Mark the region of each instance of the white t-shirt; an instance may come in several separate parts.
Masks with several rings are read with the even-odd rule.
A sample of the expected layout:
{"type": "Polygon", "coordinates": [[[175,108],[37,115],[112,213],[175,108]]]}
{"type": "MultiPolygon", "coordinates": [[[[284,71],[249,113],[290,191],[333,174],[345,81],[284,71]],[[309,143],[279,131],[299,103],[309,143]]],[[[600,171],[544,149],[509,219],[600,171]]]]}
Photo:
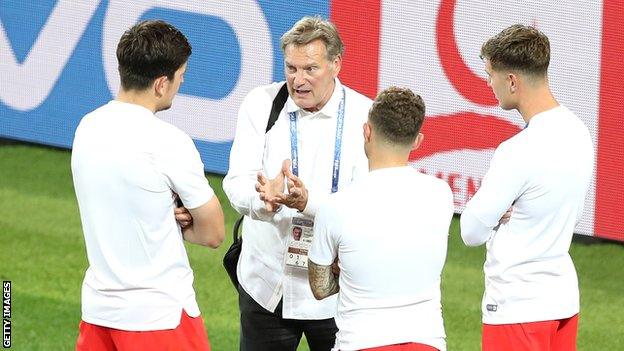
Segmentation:
{"type": "Polygon", "coordinates": [[[179,325],[182,308],[192,317],[200,315],[193,288],[193,274],[186,253],[180,228],[174,217],[174,200],[172,192],[177,193],[187,208],[196,208],[208,202],[214,194],[207,182],[199,155],[192,141],[185,133],[173,126],[156,118],[152,112],[142,106],[116,101],[112,101],[84,117],[77,128],[72,153],[72,173],[81,216],[89,265],[85,275],[82,291],[82,319],[89,323],[118,329],[137,331],[172,329],[179,325]]]}
{"type": "Polygon", "coordinates": [[[489,169],[478,191],[468,203],[461,218],[461,230],[464,241],[469,245],[479,245],[487,242],[487,255],[484,267],[485,275],[485,293],[482,304],[483,322],[487,324],[503,324],[529,322],[568,318],[579,312],[579,295],[577,277],[573,263],[568,253],[574,229],[583,211],[584,200],[591,180],[593,165],[593,145],[587,128],[573,113],[562,105],[536,115],[531,119],[528,127],[498,147],[491,161],[489,169]],[[512,216],[508,223],[496,227],[502,215],[513,204],[512,216]]]}
{"type": "Polygon", "coordinates": [[[292,216],[304,216],[313,219],[316,214],[318,206],[328,198],[332,187],[332,171],[338,110],[345,89],[345,108],[340,167],[338,181],[338,191],[368,172],[368,164],[363,148],[363,124],[367,118],[372,100],[343,85],[336,79],[336,84],[331,98],[321,110],[311,114],[300,109],[289,96],[275,124],[269,132],[265,132],[273,100],[284,82],[254,88],[245,98],[240,107],[235,137],[230,156],[229,170],[223,182],[223,187],[233,207],[240,213],[246,216],[242,226],[243,245],[238,267],[238,275],[241,286],[256,302],[269,311],[274,311],[283,296],[283,317],[289,319],[313,320],[332,318],[335,313],[335,297],[319,301],[314,298],[310,289],[306,269],[286,267],[284,258],[289,238],[292,234],[291,221],[292,216]],[[297,116],[297,130],[299,165],[299,176],[308,191],[308,202],[303,214],[284,206],[279,213],[267,212],[255,189],[258,171],[273,179],[281,170],[283,160],[291,158],[290,122],[288,112],[295,112],[297,116]]]}
{"type": "Polygon", "coordinates": [[[355,183],[343,191],[333,195],[317,214],[310,260],[318,265],[330,265],[338,257],[340,270],[337,314],[335,318],[339,329],[336,340],[336,349],[351,350],[409,342],[417,342],[445,350],[445,338],[440,299],[440,278],[446,255],[448,232],[454,209],[452,192],[446,183],[436,178],[422,174],[407,166],[374,170],[364,179],[355,183]]]}

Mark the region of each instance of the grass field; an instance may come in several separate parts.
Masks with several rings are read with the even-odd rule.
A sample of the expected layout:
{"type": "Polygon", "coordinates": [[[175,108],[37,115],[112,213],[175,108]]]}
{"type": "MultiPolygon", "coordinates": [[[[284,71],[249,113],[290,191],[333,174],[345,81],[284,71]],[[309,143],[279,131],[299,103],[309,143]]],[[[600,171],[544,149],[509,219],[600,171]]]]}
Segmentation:
{"type": "MultiPolygon", "coordinates": [[[[80,315],[80,286],[87,264],[78,211],[71,180],[69,151],[10,143],[0,146],[0,250],[0,279],[13,281],[12,309],[13,350],[70,350],[74,347],[80,315]]],[[[579,350],[624,350],[624,245],[618,243],[574,241],[571,251],[579,275],[582,303],[578,341],[579,350]]],[[[480,303],[483,287],[482,265],[484,258],[484,248],[465,248],[459,237],[458,220],[452,222],[447,261],[443,277],[443,305],[449,350],[480,350],[480,303]]],[[[238,312],[236,295],[221,264],[221,258],[231,241],[230,236],[218,251],[192,245],[186,245],[195,275],[195,288],[213,350],[238,350],[238,312]]],[[[209,175],[209,180],[224,205],[228,234],[236,217],[221,189],[221,176],[209,175]]],[[[308,349],[303,341],[300,350],[308,349]]]]}

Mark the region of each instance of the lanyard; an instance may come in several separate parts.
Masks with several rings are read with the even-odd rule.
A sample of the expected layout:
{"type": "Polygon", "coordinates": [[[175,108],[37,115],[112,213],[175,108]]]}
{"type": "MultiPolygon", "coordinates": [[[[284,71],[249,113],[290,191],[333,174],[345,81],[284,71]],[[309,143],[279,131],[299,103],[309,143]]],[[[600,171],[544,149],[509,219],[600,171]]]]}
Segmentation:
{"type": "MultiPolygon", "coordinates": [[[[338,183],[341,155],[341,146],[344,120],[345,100],[345,90],[343,86],[343,95],[339,105],[337,122],[335,140],[335,145],[333,166],[332,175],[332,188],[331,192],[334,193],[338,191],[338,183]]],[[[291,153],[292,172],[296,176],[298,176],[298,152],[297,129],[297,123],[296,112],[289,112],[290,121],[291,153]]]]}

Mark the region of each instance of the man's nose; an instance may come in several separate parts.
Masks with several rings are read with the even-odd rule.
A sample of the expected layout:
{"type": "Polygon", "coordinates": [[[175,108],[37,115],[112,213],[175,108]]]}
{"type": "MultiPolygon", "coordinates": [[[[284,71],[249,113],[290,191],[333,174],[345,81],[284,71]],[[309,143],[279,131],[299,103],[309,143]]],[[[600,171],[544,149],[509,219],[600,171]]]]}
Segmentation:
{"type": "Polygon", "coordinates": [[[305,72],[302,70],[297,70],[294,74],[294,84],[296,87],[301,85],[305,83],[305,72]]]}

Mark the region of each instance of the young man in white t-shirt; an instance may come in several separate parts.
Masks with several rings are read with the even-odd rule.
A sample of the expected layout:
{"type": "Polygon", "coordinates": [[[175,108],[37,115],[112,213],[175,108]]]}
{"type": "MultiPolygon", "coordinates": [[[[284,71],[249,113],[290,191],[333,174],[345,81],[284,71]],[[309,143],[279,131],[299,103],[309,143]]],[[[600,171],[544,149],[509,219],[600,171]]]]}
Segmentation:
{"type": "Polygon", "coordinates": [[[82,119],[76,131],[71,162],[74,185],[80,211],[89,264],[82,287],[82,318],[76,350],[211,350],[195,296],[192,272],[185,249],[183,240],[214,248],[220,245],[224,237],[224,217],[219,201],[205,178],[203,164],[190,137],[172,125],[158,119],[154,113],[169,108],[182,82],[191,48],[183,34],[174,27],[162,21],[143,21],[123,33],[117,48],[121,88],[116,99],[88,114],[82,119]],[[190,222],[181,230],[174,215],[177,198],[187,209],[177,209],[191,214],[190,222]]]}
{"type": "Polygon", "coordinates": [[[578,282],[574,266],[568,253],[574,228],[581,215],[593,168],[593,144],[587,127],[569,110],[558,103],[550,91],[547,74],[550,57],[549,39],[534,27],[513,25],[487,41],[481,50],[489,83],[502,109],[518,111],[527,124],[526,128],[497,148],[480,188],[467,205],[461,217],[461,236],[468,246],[487,245],[487,253],[485,265],[485,292],[482,303],[483,323],[482,347],[486,351],[512,350],[523,351],[576,350],[576,340],[579,306],[578,282]]]}
{"type": "Polygon", "coordinates": [[[423,135],[419,133],[424,119],[425,109],[423,100],[408,89],[392,87],[380,93],[371,107],[368,120],[364,125],[365,150],[369,161],[369,173],[366,177],[334,195],[320,209],[316,218],[312,248],[309,257],[309,282],[315,297],[319,300],[338,292],[336,350],[446,350],[440,298],[440,278],[446,255],[448,231],[454,208],[452,192],[446,183],[434,177],[419,173],[408,164],[409,153],[423,141],[423,135]],[[334,263],[340,268],[339,276],[331,272],[337,268],[334,263]]]}

